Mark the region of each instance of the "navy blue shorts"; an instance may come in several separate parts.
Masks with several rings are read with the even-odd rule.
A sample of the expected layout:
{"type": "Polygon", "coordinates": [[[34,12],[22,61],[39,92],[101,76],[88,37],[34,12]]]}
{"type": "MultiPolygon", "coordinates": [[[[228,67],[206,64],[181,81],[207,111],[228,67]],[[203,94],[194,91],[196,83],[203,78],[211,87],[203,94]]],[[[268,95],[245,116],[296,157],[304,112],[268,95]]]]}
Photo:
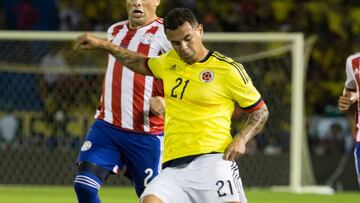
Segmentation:
{"type": "Polygon", "coordinates": [[[356,143],[355,146],[354,151],[355,163],[356,171],[358,180],[359,190],[360,188],[360,143],[356,143]]]}
{"type": "Polygon", "coordinates": [[[143,134],[121,130],[106,122],[101,120],[96,120],[90,128],[80,152],[77,162],[86,161],[93,163],[106,169],[116,174],[126,165],[126,170],[125,175],[130,178],[135,186],[136,192],[140,195],[148,183],[156,176],[161,168],[163,141],[163,134],[153,135],[143,134]]]}

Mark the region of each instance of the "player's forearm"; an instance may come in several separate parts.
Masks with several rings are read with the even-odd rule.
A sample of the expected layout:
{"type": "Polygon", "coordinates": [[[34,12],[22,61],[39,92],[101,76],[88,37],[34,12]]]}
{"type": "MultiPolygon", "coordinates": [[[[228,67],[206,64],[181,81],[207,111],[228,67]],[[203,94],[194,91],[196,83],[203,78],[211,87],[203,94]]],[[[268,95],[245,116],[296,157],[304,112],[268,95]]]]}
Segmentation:
{"type": "Polygon", "coordinates": [[[242,129],[236,136],[238,138],[246,142],[253,138],[253,137],[261,131],[265,124],[268,118],[269,113],[266,105],[264,104],[261,108],[257,110],[250,113],[247,121],[242,129]]]}
{"type": "Polygon", "coordinates": [[[77,37],[75,47],[75,49],[85,50],[100,49],[104,50],[112,54],[116,58],[124,65],[135,72],[145,75],[151,75],[151,71],[146,68],[145,64],[147,57],[141,54],[125,49],[114,44],[109,41],[100,38],[88,33],[86,33],[77,37]]]}
{"type": "Polygon", "coordinates": [[[145,63],[147,58],[146,56],[136,52],[131,51],[121,47],[115,45],[108,41],[103,41],[99,46],[99,48],[107,51],[110,53],[125,66],[135,72],[145,75],[151,75],[151,72],[145,67],[145,63]]]}

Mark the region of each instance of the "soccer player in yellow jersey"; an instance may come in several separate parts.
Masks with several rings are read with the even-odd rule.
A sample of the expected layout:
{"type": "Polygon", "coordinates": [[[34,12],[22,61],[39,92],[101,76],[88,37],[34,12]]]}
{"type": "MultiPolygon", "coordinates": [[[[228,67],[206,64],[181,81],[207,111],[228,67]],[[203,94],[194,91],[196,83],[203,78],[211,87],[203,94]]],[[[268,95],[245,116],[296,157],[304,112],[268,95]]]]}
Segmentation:
{"type": "Polygon", "coordinates": [[[165,33],[172,45],[173,49],[157,58],[150,58],[114,45],[90,34],[85,34],[78,37],[76,48],[81,49],[102,49],[110,53],[133,71],[146,75],[152,75],[163,80],[164,85],[166,109],[165,116],[165,133],[163,171],[145,189],[140,201],[144,203],[184,203],[188,202],[217,203],[223,202],[232,203],[246,203],[246,199],[236,164],[234,160],[244,154],[246,143],[260,131],[268,118],[268,110],[260,95],[242,65],[215,51],[209,51],[203,44],[203,27],[197,21],[190,9],[178,8],[171,11],[164,19],[165,33]],[[249,112],[248,120],[242,129],[232,138],[230,134],[231,117],[236,101],[243,110],[249,112]]]}

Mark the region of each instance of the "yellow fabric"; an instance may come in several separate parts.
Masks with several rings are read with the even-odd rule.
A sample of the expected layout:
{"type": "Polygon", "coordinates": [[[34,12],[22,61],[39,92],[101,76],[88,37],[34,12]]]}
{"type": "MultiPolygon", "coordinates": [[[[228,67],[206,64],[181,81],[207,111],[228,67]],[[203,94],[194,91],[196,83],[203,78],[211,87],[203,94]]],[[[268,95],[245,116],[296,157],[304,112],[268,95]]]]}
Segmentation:
{"type": "Polygon", "coordinates": [[[163,80],[166,103],[164,151],[164,162],[178,158],[192,155],[213,152],[223,152],[232,139],[230,132],[231,115],[234,109],[234,100],[238,103],[240,107],[250,110],[260,101],[261,97],[259,93],[253,85],[249,77],[241,64],[235,62],[231,59],[215,52],[204,62],[200,62],[190,65],[182,61],[174,50],[155,58],[149,58],[148,65],[154,76],[163,80]],[[210,80],[207,82],[203,81],[201,76],[210,80]]]}

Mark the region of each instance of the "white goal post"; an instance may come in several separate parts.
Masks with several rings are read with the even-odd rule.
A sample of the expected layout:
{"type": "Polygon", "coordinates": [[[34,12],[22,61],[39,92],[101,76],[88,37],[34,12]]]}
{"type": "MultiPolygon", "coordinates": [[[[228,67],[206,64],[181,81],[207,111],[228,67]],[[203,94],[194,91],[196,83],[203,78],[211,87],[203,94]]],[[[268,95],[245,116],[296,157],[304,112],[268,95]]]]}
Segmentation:
{"type": "MultiPolygon", "coordinates": [[[[289,182],[289,186],[281,187],[277,187],[274,189],[285,189],[289,191],[301,193],[302,192],[308,192],[309,188],[302,185],[301,181],[302,175],[302,161],[303,151],[302,145],[306,131],[304,119],[304,105],[305,70],[306,68],[304,64],[305,59],[304,48],[304,35],[301,33],[267,33],[206,33],[203,39],[207,42],[285,42],[290,44],[291,60],[291,121],[290,163],[289,182]]],[[[64,41],[71,41],[84,32],[41,32],[7,31],[0,31],[0,40],[30,40],[34,41],[39,40],[64,41]]],[[[317,192],[316,190],[322,193],[330,193],[333,191],[328,187],[317,187],[311,186],[311,192],[317,192]]],[[[91,32],[91,33],[104,38],[106,37],[106,33],[102,32],[91,32]]]]}

